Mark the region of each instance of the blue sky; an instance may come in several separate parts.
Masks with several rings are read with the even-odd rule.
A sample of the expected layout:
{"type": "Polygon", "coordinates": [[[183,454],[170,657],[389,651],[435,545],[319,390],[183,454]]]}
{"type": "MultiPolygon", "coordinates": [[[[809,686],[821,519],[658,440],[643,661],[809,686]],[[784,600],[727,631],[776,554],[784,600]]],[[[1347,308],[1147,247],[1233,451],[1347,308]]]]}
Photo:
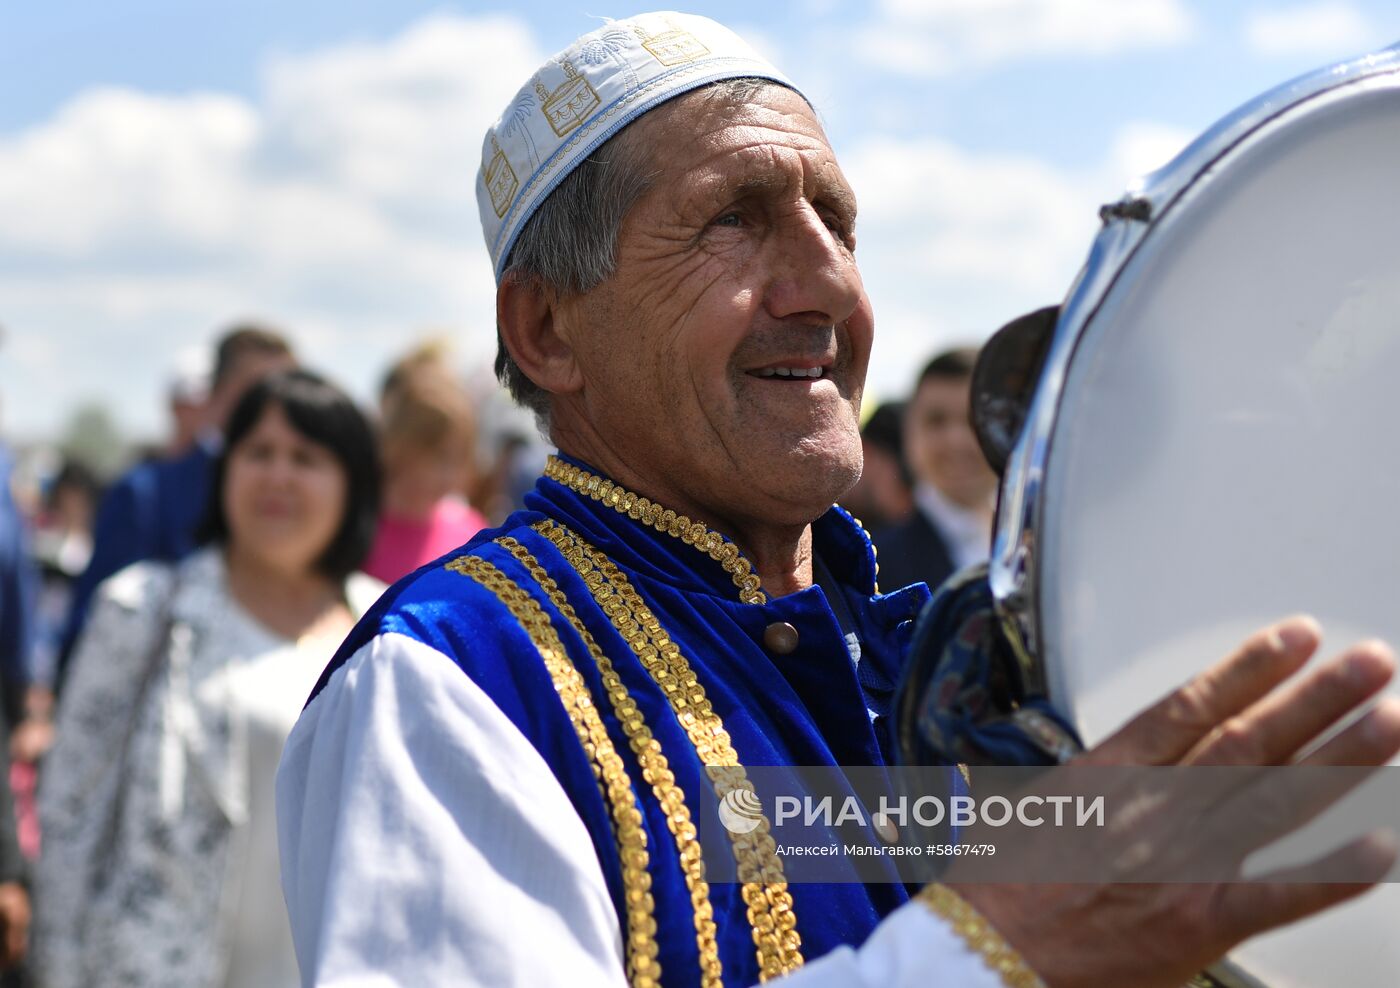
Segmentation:
{"type": "MultiPolygon", "coordinates": [[[[259,315],[287,326],[308,358],[365,395],[390,357],[429,332],[452,336],[464,367],[479,366],[490,354],[490,279],[471,198],[481,130],[540,59],[600,23],[596,15],[626,16],[636,9],[563,3],[437,4],[357,0],[7,4],[0,16],[0,260],[0,402],[4,432],[24,439],[54,433],[77,402],[98,398],[132,433],[153,437],[162,431],[161,388],[178,355],[239,315],[259,315]]],[[[1400,4],[1371,0],[1269,3],[1240,0],[888,0],[870,5],[824,0],[757,3],[691,5],[741,31],[786,70],[815,101],[862,203],[860,259],[878,316],[871,388],[878,397],[896,396],[921,358],[948,342],[977,340],[1017,313],[1061,297],[1087,251],[1097,203],[1115,198],[1132,175],[1162,164],[1191,137],[1246,99],[1311,68],[1400,40],[1400,4]]]]}

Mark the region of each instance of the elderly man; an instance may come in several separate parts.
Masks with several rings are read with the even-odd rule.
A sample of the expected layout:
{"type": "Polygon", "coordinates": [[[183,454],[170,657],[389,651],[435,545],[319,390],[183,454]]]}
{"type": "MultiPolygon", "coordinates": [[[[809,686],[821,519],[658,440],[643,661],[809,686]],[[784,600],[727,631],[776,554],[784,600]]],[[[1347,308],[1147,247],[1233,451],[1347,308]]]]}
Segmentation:
{"type": "MultiPolygon", "coordinates": [[[[732,843],[743,885],[709,883],[696,838],[698,794],[747,788],[746,765],[883,765],[889,690],[925,587],[878,595],[869,539],[834,502],[861,472],[857,414],[874,325],[854,259],[856,203],[811,107],[786,79],[728,31],[702,18],[660,13],[607,24],[544,64],[486,138],[478,196],[497,277],[502,376],[519,399],[538,412],[560,450],[519,514],[391,589],[333,661],[287,744],[278,784],[283,878],[305,985],[745,985],[786,975],[795,986],[1176,984],[1240,938],[1360,891],[1358,886],[1125,888],[932,886],[909,903],[903,885],[788,885],[761,827],[732,843]]],[[[1378,647],[1363,648],[1278,699],[1263,698],[1316,647],[1316,628],[1296,620],[1252,639],[1239,654],[1131,725],[1095,757],[1113,761],[1282,760],[1382,685],[1391,661],[1378,647]]],[[[1374,764],[1400,746],[1400,713],[1384,705],[1333,742],[1335,758],[1374,764]]]]}

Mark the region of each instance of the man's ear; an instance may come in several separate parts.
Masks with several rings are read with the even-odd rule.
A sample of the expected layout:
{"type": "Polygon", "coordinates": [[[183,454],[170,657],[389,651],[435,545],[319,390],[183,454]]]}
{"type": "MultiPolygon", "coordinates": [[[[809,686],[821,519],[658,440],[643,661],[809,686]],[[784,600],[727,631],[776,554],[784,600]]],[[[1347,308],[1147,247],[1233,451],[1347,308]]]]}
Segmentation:
{"type": "Polygon", "coordinates": [[[506,350],[525,375],[541,389],[556,396],[580,390],[583,380],[572,346],[558,331],[559,300],[532,279],[522,279],[508,275],[497,288],[497,324],[506,350]]]}

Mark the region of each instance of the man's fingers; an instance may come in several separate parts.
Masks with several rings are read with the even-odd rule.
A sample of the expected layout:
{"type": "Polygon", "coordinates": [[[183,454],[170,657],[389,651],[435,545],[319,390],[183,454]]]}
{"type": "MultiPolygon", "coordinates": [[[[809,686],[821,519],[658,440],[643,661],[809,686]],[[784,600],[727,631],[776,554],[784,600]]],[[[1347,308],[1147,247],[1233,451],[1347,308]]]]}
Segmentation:
{"type": "MultiPolygon", "coordinates": [[[[1388,647],[1379,641],[1359,643],[1319,670],[1265,698],[1243,713],[1231,717],[1208,734],[1184,760],[1191,765],[1277,765],[1290,763],[1298,752],[1363,702],[1381,690],[1395,672],[1395,657],[1388,647]]],[[[1353,764],[1375,764],[1367,759],[1353,764]]]]}
{"type": "Polygon", "coordinates": [[[1219,902],[1218,921],[1234,943],[1273,928],[1297,921],[1363,893],[1383,879],[1396,862],[1400,847],[1394,834],[1382,831],[1367,835],[1310,864],[1272,873],[1258,881],[1223,885],[1219,902]],[[1352,876],[1357,881],[1335,882],[1336,875],[1352,876]]]}
{"type": "Polygon", "coordinates": [[[11,928],[6,935],[6,963],[12,967],[22,962],[27,952],[27,929],[11,928]]]}
{"type": "Polygon", "coordinates": [[[1400,751],[1400,699],[1388,697],[1294,767],[1257,770],[1262,780],[1259,785],[1248,785],[1238,769],[1227,769],[1224,779],[1239,778],[1238,791],[1206,815],[1198,825],[1212,854],[1222,860],[1242,859],[1249,853],[1306,825],[1369,778],[1400,751]]]}
{"type": "Polygon", "coordinates": [[[1223,722],[1251,706],[1299,669],[1316,650],[1321,631],[1313,618],[1298,615],[1254,634],[1233,654],[1130,721],[1124,728],[1081,758],[1083,764],[1171,764],[1177,762],[1223,722]]]}
{"type": "Polygon", "coordinates": [[[1400,749],[1400,699],[1386,696],[1357,720],[1298,763],[1304,766],[1378,766],[1389,762],[1400,749]]]}

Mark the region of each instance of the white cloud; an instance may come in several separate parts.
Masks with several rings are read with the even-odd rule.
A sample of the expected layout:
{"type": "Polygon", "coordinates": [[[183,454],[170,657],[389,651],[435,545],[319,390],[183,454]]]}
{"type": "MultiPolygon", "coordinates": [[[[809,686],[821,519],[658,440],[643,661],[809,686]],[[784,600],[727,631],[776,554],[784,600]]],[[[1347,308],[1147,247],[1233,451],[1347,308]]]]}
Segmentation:
{"type": "MultiPolygon", "coordinates": [[[[151,432],[160,427],[163,380],[181,350],[241,316],[260,316],[289,327],[308,359],[367,392],[389,357],[429,331],[448,332],[460,345],[465,363],[494,351],[490,266],[480,242],[473,192],[482,132],[543,55],[524,26],[513,19],[434,17],[380,43],[359,43],[270,59],[258,94],[248,99],[209,93],[160,97],[112,88],[84,92],[40,125],[0,140],[0,318],[9,333],[0,353],[0,389],[10,435],[53,428],[80,398],[100,396],[130,425],[151,432]]],[[[1087,253],[1099,204],[1117,197],[1133,173],[1163,163],[1186,135],[1147,123],[1125,128],[1089,175],[1055,168],[1029,155],[969,151],[945,141],[912,136],[855,138],[840,157],[861,199],[860,259],[881,331],[871,378],[878,392],[901,392],[913,362],[947,341],[980,339],[1017,313],[1060,299],[1087,253]]],[[[1023,0],[981,0],[933,8],[935,19],[960,10],[968,32],[973,6],[1032,15],[1023,0]]]]}
{"type": "Polygon", "coordinates": [[[1251,16],[1245,26],[1245,38],[1249,47],[1258,53],[1271,56],[1302,55],[1340,55],[1360,52],[1376,46],[1377,39],[1363,15],[1352,4],[1341,2],[1322,2],[1280,9],[1261,9],[1251,16]]]}
{"type": "Polygon", "coordinates": [[[0,227],[0,249],[9,246],[86,257],[107,247],[169,238],[193,246],[216,240],[233,218],[229,184],[242,171],[257,136],[258,122],[253,109],[227,96],[197,94],[181,98],[154,97],[116,89],[99,89],[82,94],[65,107],[51,122],[0,144],[0,211],[7,219],[0,227]]]}
{"type": "Polygon", "coordinates": [[[1194,18],[1181,0],[932,0],[882,0],[879,19],[856,37],[857,50],[866,62],[909,75],[929,78],[962,69],[1031,56],[1108,55],[1126,51],[1169,46],[1186,41],[1194,31],[1194,18]]]}
{"type": "Polygon", "coordinates": [[[884,137],[867,143],[845,158],[845,167],[860,196],[861,241],[875,240],[883,251],[894,245],[934,273],[959,278],[979,278],[1050,291],[1059,268],[1051,259],[1065,236],[1081,226],[1074,213],[1080,197],[1066,178],[1033,159],[1006,155],[975,155],[935,139],[907,141],[884,137]]]}
{"type": "Polygon", "coordinates": [[[979,342],[1010,318],[1041,305],[1059,301],[1082,262],[1097,224],[1096,207],[1105,194],[1099,184],[1052,168],[1029,156],[970,152],[939,140],[884,137],[864,142],[842,156],[843,166],[860,200],[857,255],[877,316],[877,339],[869,385],[876,398],[903,395],[915,367],[939,349],[954,343],[979,342]]]}
{"type": "Polygon", "coordinates": [[[1147,121],[1128,123],[1118,131],[1109,153],[1108,166],[1114,179],[1119,180],[1125,185],[1131,180],[1157,170],[1167,164],[1195,138],[1195,133],[1180,128],[1147,121]]]}
{"type": "Polygon", "coordinates": [[[482,134],[511,94],[544,57],[526,26],[510,17],[425,19],[382,43],[358,43],[269,59],[255,100],[205,93],[161,97],[113,88],[85,90],[37,127],[0,138],[0,310],[11,341],[0,354],[8,429],[23,433],[54,428],[64,405],[97,395],[142,432],[161,428],[162,380],[180,347],[207,339],[234,318],[259,313],[289,328],[309,360],[366,391],[388,358],[429,327],[452,328],[468,358],[485,359],[495,348],[490,325],[464,325],[491,313],[494,292],[473,196],[482,134]],[[54,352],[68,353],[70,365],[56,389],[52,369],[54,352]]]}
{"type": "Polygon", "coordinates": [[[355,44],[307,56],[275,58],[268,66],[265,113],[274,132],[267,149],[277,165],[306,168],[346,189],[380,201],[408,207],[449,203],[475,214],[474,175],[484,132],[524,79],[543,59],[524,24],[506,16],[472,20],[440,15],[416,23],[389,44],[355,44]],[[466,178],[446,184],[444,178],[466,178]]]}
{"type": "Polygon", "coordinates": [[[1016,315],[1063,300],[1099,228],[1098,206],[1117,199],[1134,177],[1163,165],[1185,145],[1192,134],[1154,122],[1141,121],[1122,126],[1110,142],[1098,166],[1082,172],[1054,167],[1031,155],[971,151],[937,139],[871,138],[842,154],[843,168],[857,193],[860,207],[857,256],[877,317],[877,340],[870,373],[870,390],[876,401],[904,395],[918,366],[940,349],[956,344],[978,343],[1016,315]]]}

